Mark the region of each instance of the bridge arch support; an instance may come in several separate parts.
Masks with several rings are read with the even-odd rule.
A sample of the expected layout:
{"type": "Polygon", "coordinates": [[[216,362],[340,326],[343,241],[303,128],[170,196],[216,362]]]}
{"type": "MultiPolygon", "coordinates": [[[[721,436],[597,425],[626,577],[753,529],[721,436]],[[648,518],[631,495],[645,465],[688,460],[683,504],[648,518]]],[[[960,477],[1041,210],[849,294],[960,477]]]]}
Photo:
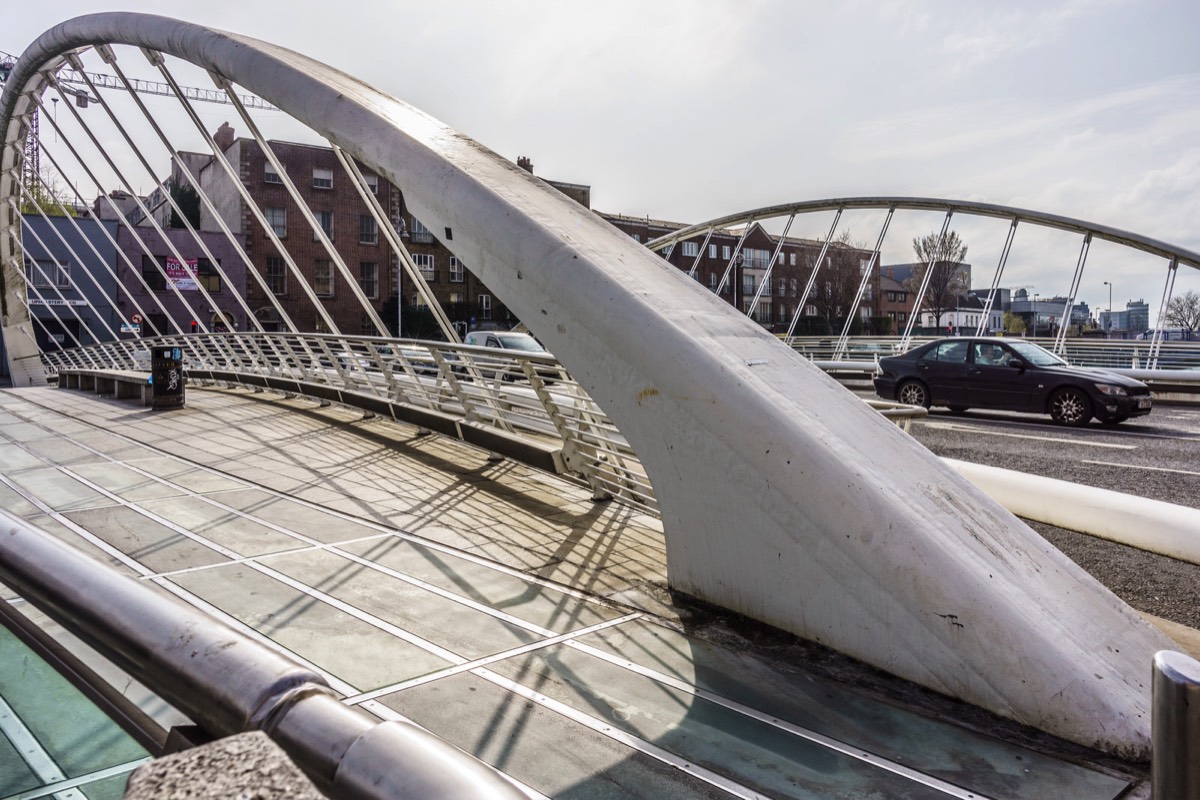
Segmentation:
{"type": "MultiPolygon", "coordinates": [[[[265,42],[161,17],[130,14],[100,14],[72,20],[42,35],[22,57],[0,103],[4,149],[0,201],[13,196],[21,117],[45,70],[76,49],[116,42],[182,58],[261,95],[403,189],[410,208],[432,231],[444,231],[456,254],[538,335],[617,423],[641,458],[656,489],[667,537],[669,579],[673,588],[822,643],[910,680],[1077,742],[1132,756],[1145,756],[1149,743],[1149,666],[1154,652],[1172,644],[1038,535],[779,341],[648,250],[516,166],[421,111],[319,62],[265,42]]],[[[18,335],[25,288],[14,281],[13,219],[6,218],[0,248],[5,267],[5,334],[11,344],[18,335]]],[[[23,353],[29,374],[37,354],[23,353]]]]}

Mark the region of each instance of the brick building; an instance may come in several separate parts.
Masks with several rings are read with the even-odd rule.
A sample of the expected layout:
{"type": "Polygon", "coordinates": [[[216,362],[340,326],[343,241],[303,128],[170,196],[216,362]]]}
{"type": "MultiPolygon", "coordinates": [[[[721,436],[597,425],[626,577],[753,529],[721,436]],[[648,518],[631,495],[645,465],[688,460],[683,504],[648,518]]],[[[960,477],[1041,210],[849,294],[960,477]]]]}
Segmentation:
{"type": "MultiPolygon", "coordinates": [[[[256,220],[251,208],[221,166],[213,161],[200,170],[200,183],[228,228],[241,238],[247,254],[263,281],[249,277],[245,283],[248,303],[264,328],[272,330],[284,327],[267,290],[300,331],[327,332],[327,327],[296,278],[307,283],[336,327],[344,334],[379,335],[346,279],[289,193],[282,179],[253,139],[235,137],[233,130],[224,124],[214,139],[234,166],[251,202],[258,207],[296,268],[294,272],[284,255],[256,220]]],[[[438,332],[409,278],[399,268],[399,258],[330,147],[271,141],[270,146],[345,265],[350,276],[393,334],[403,322],[403,335],[436,339],[438,332]]],[[[407,211],[400,189],[359,164],[363,175],[432,291],[460,332],[491,323],[507,328],[515,322],[510,313],[422,223],[407,211]]],[[[201,229],[218,231],[219,225],[206,207],[201,207],[201,229]]]]}
{"type": "MultiPolygon", "coordinates": [[[[695,270],[694,278],[746,314],[754,303],[754,319],[771,332],[784,333],[789,326],[822,249],[821,241],[792,237],[785,238],[773,265],[768,271],[780,239],[755,222],[743,240],[743,230],[715,230],[707,239],[703,233],[661,254],[686,273],[695,270]]],[[[839,333],[871,258],[871,251],[833,242],[795,330],[796,335],[839,333]]],[[[681,223],[603,213],[599,216],[643,244],[688,226],[681,223]]],[[[864,332],[877,326],[878,275],[877,271],[870,279],[856,312],[864,332]]]]}

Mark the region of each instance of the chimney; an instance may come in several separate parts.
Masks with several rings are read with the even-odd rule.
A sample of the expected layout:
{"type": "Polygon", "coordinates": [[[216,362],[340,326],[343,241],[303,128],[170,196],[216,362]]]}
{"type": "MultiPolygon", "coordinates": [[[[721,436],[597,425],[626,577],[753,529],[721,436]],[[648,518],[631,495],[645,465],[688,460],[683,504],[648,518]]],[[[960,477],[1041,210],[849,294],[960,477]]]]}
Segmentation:
{"type": "Polygon", "coordinates": [[[533,174],[534,170],[533,164],[529,158],[524,156],[518,156],[517,166],[525,170],[531,174],[533,174]]]}
{"type": "Polygon", "coordinates": [[[234,129],[227,122],[223,122],[219,127],[213,137],[214,141],[219,149],[223,151],[229,148],[234,142],[236,137],[234,129]]]}

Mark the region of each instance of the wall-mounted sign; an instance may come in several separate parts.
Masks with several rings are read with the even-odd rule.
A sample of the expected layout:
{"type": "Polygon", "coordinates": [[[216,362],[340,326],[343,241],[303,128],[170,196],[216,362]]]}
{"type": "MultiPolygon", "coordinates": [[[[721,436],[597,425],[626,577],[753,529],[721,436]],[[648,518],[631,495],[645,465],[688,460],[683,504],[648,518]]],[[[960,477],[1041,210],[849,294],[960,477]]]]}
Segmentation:
{"type": "Polygon", "coordinates": [[[87,300],[79,299],[68,299],[48,298],[44,299],[34,298],[28,298],[28,306],[55,306],[59,307],[66,306],[91,306],[87,300]]]}
{"type": "Polygon", "coordinates": [[[183,265],[176,259],[172,257],[166,257],[165,270],[167,278],[175,288],[181,291],[197,291],[196,277],[197,259],[187,259],[183,265]]]}

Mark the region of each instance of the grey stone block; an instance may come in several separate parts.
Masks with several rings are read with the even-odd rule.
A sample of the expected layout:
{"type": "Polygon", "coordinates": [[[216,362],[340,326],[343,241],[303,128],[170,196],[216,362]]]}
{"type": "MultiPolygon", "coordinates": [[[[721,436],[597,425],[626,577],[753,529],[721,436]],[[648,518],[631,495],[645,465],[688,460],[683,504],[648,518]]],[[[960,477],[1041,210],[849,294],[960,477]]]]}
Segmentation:
{"type": "Polygon", "coordinates": [[[294,800],[325,800],[323,796],[277,745],[261,732],[251,732],[221,739],[211,743],[152,761],[136,770],[130,777],[124,797],[129,800],[272,800],[276,798],[294,800]]]}

